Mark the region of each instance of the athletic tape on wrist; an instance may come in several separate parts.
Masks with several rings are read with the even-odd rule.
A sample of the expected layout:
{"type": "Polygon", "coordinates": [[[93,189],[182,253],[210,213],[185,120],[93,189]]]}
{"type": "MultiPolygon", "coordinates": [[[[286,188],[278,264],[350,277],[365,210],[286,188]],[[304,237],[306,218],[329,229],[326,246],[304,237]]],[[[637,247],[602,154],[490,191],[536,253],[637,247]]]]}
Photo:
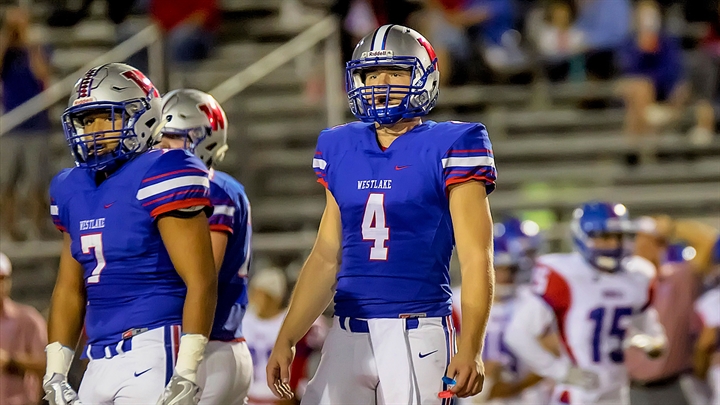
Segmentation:
{"type": "Polygon", "coordinates": [[[73,350],[56,341],[47,345],[45,349],[47,361],[46,370],[46,376],[50,377],[56,373],[65,376],[67,376],[74,354],[73,350]]]}
{"type": "Polygon", "coordinates": [[[208,338],[200,334],[186,334],[181,337],[177,361],[175,368],[175,372],[179,375],[195,383],[197,379],[197,371],[199,364],[203,358],[205,348],[208,342],[208,338]]]}

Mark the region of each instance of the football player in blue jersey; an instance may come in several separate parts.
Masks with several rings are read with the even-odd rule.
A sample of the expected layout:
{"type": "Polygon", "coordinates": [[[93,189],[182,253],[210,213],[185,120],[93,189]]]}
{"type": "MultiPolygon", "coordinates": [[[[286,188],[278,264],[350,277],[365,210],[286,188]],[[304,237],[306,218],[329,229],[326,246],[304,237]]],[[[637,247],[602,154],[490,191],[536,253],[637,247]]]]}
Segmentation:
{"type": "Polygon", "coordinates": [[[56,285],[53,294],[48,326],[47,370],[44,382],[46,397],[52,405],[75,404],[78,396],[66,382],[66,375],[84,322],[88,342],[83,353],[90,361],[79,390],[79,397],[87,404],[134,404],[158,401],[162,404],[193,404],[198,391],[197,370],[207,343],[217,299],[217,274],[214,268],[207,213],[210,209],[208,173],[203,163],[189,152],[181,150],[149,150],[165,122],[161,114],[162,102],[153,84],[138,70],[125,64],[109,63],[90,70],[77,81],[62,119],[66,138],[77,167],[63,170],[53,179],[50,189],[52,219],[64,237],[56,285]]]}
{"type": "Polygon", "coordinates": [[[253,370],[251,355],[242,333],[242,321],[248,303],[247,282],[251,238],[250,205],[242,185],[228,174],[212,168],[222,160],[227,149],[227,118],[222,108],[212,96],[197,90],[183,89],[171,91],[163,97],[163,117],[169,121],[162,131],[161,148],[185,149],[193,153],[206,164],[210,172],[210,201],[215,209],[209,219],[215,267],[219,274],[218,287],[218,300],[210,340],[198,372],[198,382],[202,389],[200,405],[241,405],[245,403],[252,378],[253,370]]]}
{"type": "Polygon", "coordinates": [[[412,29],[397,25],[384,25],[360,41],[346,67],[346,82],[351,111],[360,120],[323,131],[319,137],[313,163],[319,182],[326,187],[326,205],[314,246],[299,276],[289,310],[267,367],[268,384],[278,396],[287,396],[288,367],[293,359],[293,347],[332,300],[335,305],[334,325],[326,341],[319,367],[302,400],[302,404],[342,404],[351,398],[358,404],[412,404],[451,403],[453,394],[464,398],[480,392],[485,377],[480,355],[493,295],[492,246],[492,222],[487,196],[495,187],[496,172],[491,144],[484,125],[476,123],[422,121],[422,117],[432,109],[438,97],[439,74],[435,52],[425,38],[412,29]],[[462,312],[463,332],[457,345],[452,320],[449,262],[456,244],[462,272],[462,312]]]}

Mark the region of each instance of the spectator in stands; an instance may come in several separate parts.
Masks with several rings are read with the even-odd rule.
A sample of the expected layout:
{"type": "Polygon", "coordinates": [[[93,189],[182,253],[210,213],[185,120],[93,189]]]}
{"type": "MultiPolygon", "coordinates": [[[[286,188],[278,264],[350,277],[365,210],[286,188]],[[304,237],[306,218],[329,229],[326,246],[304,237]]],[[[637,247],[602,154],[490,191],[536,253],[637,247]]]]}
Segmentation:
{"type": "MultiPolygon", "coordinates": [[[[69,7],[70,0],[63,2],[55,0],[51,3],[55,9],[51,14],[47,21],[49,26],[54,27],[70,27],[74,26],[89,16],[90,7],[95,0],[82,0],[80,7],[76,10],[69,7]]],[[[123,22],[130,13],[136,1],[134,0],[106,0],[107,8],[107,16],[113,23],[117,25],[123,22]]]]}
{"type": "Polygon", "coordinates": [[[474,65],[475,57],[478,53],[488,72],[480,72],[481,79],[485,81],[488,76],[508,77],[523,70],[528,62],[525,52],[520,48],[520,34],[514,28],[516,10],[514,2],[505,0],[434,0],[429,3],[430,14],[428,32],[438,54],[442,81],[463,82],[467,80],[466,71],[470,71],[469,65],[474,65]],[[462,71],[460,75],[453,73],[457,70],[462,71]]]}
{"type": "Polygon", "coordinates": [[[548,78],[553,82],[566,79],[574,66],[579,66],[582,70],[583,62],[580,56],[584,49],[584,33],[573,25],[574,16],[571,4],[566,0],[552,0],[545,10],[545,17],[546,23],[541,26],[538,33],[537,42],[538,50],[542,56],[548,78]]]}
{"type": "Polygon", "coordinates": [[[585,51],[585,65],[588,76],[592,79],[610,79],[615,73],[615,55],[622,45],[630,31],[631,11],[629,0],[577,0],[578,6],[578,15],[575,27],[583,33],[583,47],[585,51]]]}
{"type": "Polygon", "coordinates": [[[687,87],[683,82],[683,72],[681,48],[678,42],[662,31],[662,17],[657,3],[652,0],[642,0],[637,4],[635,12],[635,31],[622,48],[620,62],[624,78],[619,88],[626,105],[625,131],[635,137],[650,134],[665,126],[678,116],[681,107],[687,99],[687,87]]]}
{"type": "Polygon", "coordinates": [[[694,310],[694,304],[699,295],[701,282],[692,264],[683,258],[684,244],[667,246],[668,240],[661,234],[656,221],[648,216],[640,220],[641,230],[636,237],[636,253],[653,261],[658,271],[651,304],[656,309],[667,338],[667,347],[663,355],[656,359],[650,359],[641,351],[633,348],[626,350],[626,363],[631,380],[630,395],[630,405],[652,405],[666,403],[676,405],[689,405],[691,401],[682,388],[681,380],[692,379],[691,373],[693,362],[694,339],[701,330],[701,323],[694,310]]]}
{"type": "Polygon", "coordinates": [[[690,65],[688,69],[691,79],[693,95],[695,99],[695,114],[696,124],[691,130],[689,134],[691,142],[701,145],[711,142],[716,130],[720,130],[716,117],[720,117],[720,2],[716,2],[716,7],[705,12],[707,28],[696,50],[690,52],[690,65]]]}
{"type": "Polygon", "coordinates": [[[32,307],[14,302],[9,296],[11,285],[11,263],[5,254],[0,253],[0,405],[25,405],[36,404],[40,401],[41,387],[41,378],[45,371],[45,358],[44,349],[47,343],[46,330],[46,323],[37,310],[32,307]]]}
{"type": "Polygon", "coordinates": [[[683,219],[674,220],[665,214],[654,218],[657,228],[657,232],[664,240],[676,240],[683,241],[695,249],[695,255],[691,260],[692,268],[697,271],[703,276],[712,270],[716,244],[720,236],[720,232],[713,227],[704,223],[695,220],[683,219]]]}
{"type": "MultiPolygon", "coordinates": [[[[40,236],[47,230],[47,206],[46,195],[49,178],[47,170],[50,121],[47,111],[42,111],[19,125],[0,139],[0,212],[2,219],[0,229],[14,240],[26,239],[27,235],[20,231],[16,215],[18,207],[27,206],[31,211],[31,217],[40,236]],[[30,191],[25,195],[20,195],[20,189],[30,191]]],[[[2,86],[2,107],[5,112],[13,110],[40,93],[46,88],[50,78],[50,69],[45,55],[39,44],[32,42],[29,36],[29,14],[25,9],[14,7],[7,9],[0,33],[0,82],[2,86]]]]}
{"type": "Polygon", "coordinates": [[[151,0],[150,7],[150,13],[153,19],[164,34],[171,59],[176,62],[189,62],[203,60],[209,56],[214,41],[215,33],[220,23],[220,13],[215,0],[151,0]]]}

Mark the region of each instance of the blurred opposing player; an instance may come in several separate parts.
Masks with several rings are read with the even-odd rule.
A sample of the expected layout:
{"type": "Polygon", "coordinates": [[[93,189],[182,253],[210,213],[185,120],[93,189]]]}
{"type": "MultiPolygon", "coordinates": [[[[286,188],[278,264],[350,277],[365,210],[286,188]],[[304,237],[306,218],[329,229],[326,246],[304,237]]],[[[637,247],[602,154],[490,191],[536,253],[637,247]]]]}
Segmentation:
{"type": "MultiPolygon", "coordinates": [[[[268,360],[286,314],[285,300],[287,285],[285,274],[282,270],[275,268],[266,268],[255,273],[251,279],[249,293],[250,303],[244,324],[247,332],[248,345],[253,356],[254,376],[248,396],[248,405],[256,405],[284,403],[277,399],[266,383],[266,368],[268,360]]],[[[314,364],[316,365],[316,352],[320,349],[327,334],[327,327],[322,316],[314,322],[306,335],[300,340],[296,346],[297,351],[292,366],[291,378],[289,384],[291,390],[298,397],[302,397],[314,364]]]]}
{"type": "Polygon", "coordinates": [[[210,201],[213,207],[213,212],[209,219],[215,267],[218,273],[218,300],[212,330],[203,361],[198,371],[198,382],[201,389],[200,405],[225,405],[244,404],[252,378],[252,361],[243,333],[242,324],[248,301],[246,286],[251,247],[250,205],[243,186],[228,174],[216,170],[212,167],[222,160],[227,150],[227,120],[225,112],[212,96],[197,90],[182,89],[171,91],[163,97],[163,117],[169,121],[162,131],[161,147],[172,149],[187,149],[202,160],[209,169],[210,189],[210,201]]]}
{"type": "Polygon", "coordinates": [[[286,313],[284,303],[287,287],[287,281],[283,271],[276,268],[266,268],[254,273],[249,286],[250,305],[245,320],[246,333],[255,371],[248,396],[250,405],[275,403],[277,399],[266,384],[265,369],[269,357],[286,313]]]}
{"type": "Polygon", "coordinates": [[[714,285],[696,301],[696,310],[703,322],[703,330],[696,345],[695,362],[696,374],[702,377],[706,376],[713,393],[712,404],[720,403],[720,239],[717,239],[712,253],[710,277],[714,285]]]}
{"type": "Polygon", "coordinates": [[[73,404],[77,397],[66,382],[66,376],[84,320],[88,342],[84,352],[90,361],[79,391],[80,397],[86,404],[132,404],[153,402],[162,396],[160,403],[192,404],[197,393],[196,372],[207,342],[217,299],[217,276],[214,267],[206,210],[210,207],[208,173],[201,161],[185,150],[147,151],[164,123],[161,114],[161,98],[151,82],[139,70],[124,64],[110,63],[89,70],[76,84],[62,118],[66,137],[77,167],[60,171],[50,186],[52,219],[64,237],[56,285],[53,294],[48,327],[47,366],[44,388],[50,404],[73,404]]]}
{"type": "Polygon", "coordinates": [[[654,309],[648,308],[651,297],[651,288],[655,275],[655,266],[647,260],[638,256],[625,258],[625,236],[632,228],[624,205],[601,202],[590,202],[575,210],[571,227],[576,253],[543,255],[537,259],[533,287],[537,296],[525,298],[514,313],[503,339],[514,353],[537,373],[556,381],[552,403],[576,404],[624,404],[622,393],[627,383],[627,374],[623,364],[625,347],[634,346],[644,350],[653,357],[660,356],[665,345],[664,333],[654,309]],[[553,325],[557,326],[564,351],[560,358],[553,356],[540,345],[537,338],[553,325]]]}
{"type": "Polygon", "coordinates": [[[522,394],[525,389],[539,383],[542,378],[530,372],[505,345],[503,338],[506,328],[516,304],[517,286],[514,279],[519,272],[520,258],[519,251],[511,251],[510,246],[510,240],[505,237],[494,237],[495,296],[487,328],[483,354],[483,359],[486,370],[486,377],[483,392],[474,397],[460,400],[459,404],[515,404],[532,403],[524,401],[522,394]]]}
{"type": "Polygon", "coordinates": [[[351,110],[360,121],[322,131],[313,162],[319,182],[326,187],[326,205],[314,247],[300,274],[289,309],[268,364],[268,384],[278,396],[285,391],[294,346],[334,297],[336,315],[317,372],[308,385],[302,404],[346,404],[349,397],[366,404],[424,404],[452,402],[450,398],[438,398],[439,393],[464,397],[479,393],[484,378],[480,354],[492,299],[492,223],[487,196],[494,189],[496,174],[490,142],[484,125],[475,123],[421,121],[437,101],[439,77],[436,54],[426,39],[413,30],[397,25],[384,25],[360,41],[346,67],[346,81],[351,110]],[[455,241],[457,245],[462,274],[463,334],[457,347],[451,317],[449,263],[455,241]],[[449,392],[443,377],[453,378],[456,382],[449,392]]]}

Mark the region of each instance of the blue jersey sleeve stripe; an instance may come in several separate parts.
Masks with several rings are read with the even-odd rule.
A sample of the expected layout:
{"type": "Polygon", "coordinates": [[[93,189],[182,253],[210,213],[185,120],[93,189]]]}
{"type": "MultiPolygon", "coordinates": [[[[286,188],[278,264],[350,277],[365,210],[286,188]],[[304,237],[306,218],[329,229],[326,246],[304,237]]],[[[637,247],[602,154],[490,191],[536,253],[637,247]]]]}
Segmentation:
{"type": "Polygon", "coordinates": [[[446,158],[442,159],[442,164],[443,168],[456,167],[466,167],[487,166],[494,167],[494,159],[489,156],[475,156],[471,157],[454,157],[446,158]]]}
{"type": "MultiPolygon", "coordinates": [[[[209,225],[213,231],[213,227],[229,228],[229,232],[233,234],[233,229],[235,221],[234,222],[234,217],[231,217],[223,215],[212,215],[209,219],[209,225]]],[[[221,229],[224,230],[226,229],[221,229]]]]}
{"type": "Polygon", "coordinates": [[[180,174],[189,173],[201,174],[201,175],[205,173],[202,169],[190,168],[188,169],[182,169],[164,173],[144,179],[141,183],[146,183],[166,177],[180,174]]]}
{"type": "Polygon", "coordinates": [[[136,195],[137,199],[141,201],[154,196],[176,189],[185,188],[183,187],[199,185],[208,190],[210,186],[209,179],[205,176],[184,176],[163,181],[159,183],[139,189],[136,195]]]}

